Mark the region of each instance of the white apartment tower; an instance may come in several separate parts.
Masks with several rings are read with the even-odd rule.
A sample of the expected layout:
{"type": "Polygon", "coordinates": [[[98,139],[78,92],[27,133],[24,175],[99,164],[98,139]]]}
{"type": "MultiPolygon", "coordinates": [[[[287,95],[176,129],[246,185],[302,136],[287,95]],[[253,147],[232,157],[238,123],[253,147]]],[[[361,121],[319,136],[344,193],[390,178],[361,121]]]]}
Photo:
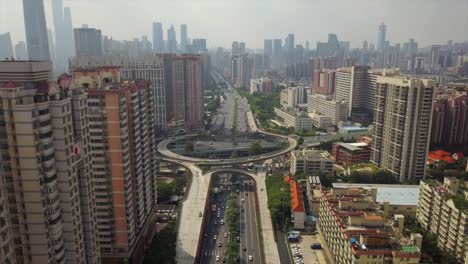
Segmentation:
{"type": "Polygon", "coordinates": [[[398,77],[383,77],[379,76],[377,79],[376,102],[374,114],[374,127],[371,158],[371,162],[382,168],[388,170],[397,178],[401,181],[414,180],[424,178],[425,163],[428,150],[432,115],[432,107],[434,95],[435,84],[432,80],[398,77]]]}

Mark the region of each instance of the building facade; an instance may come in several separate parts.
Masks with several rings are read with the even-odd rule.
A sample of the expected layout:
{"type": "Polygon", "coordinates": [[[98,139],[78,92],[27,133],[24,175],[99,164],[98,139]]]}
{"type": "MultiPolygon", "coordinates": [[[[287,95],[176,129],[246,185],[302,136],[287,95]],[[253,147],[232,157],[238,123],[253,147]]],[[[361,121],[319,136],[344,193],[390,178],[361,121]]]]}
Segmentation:
{"type": "Polygon", "coordinates": [[[377,205],[365,190],[357,188],[333,188],[328,191],[323,189],[320,198],[319,216],[320,220],[318,223],[319,233],[324,239],[332,257],[334,262],[339,263],[399,263],[404,264],[415,263],[419,263],[421,256],[420,252],[422,243],[422,238],[420,234],[415,233],[408,237],[404,237],[402,233],[404,228],[404,215],[396,215],[392,218],[386,217],[377,209],[377,205]]]}
{"type": "Polygon", "coordinates": [[[443,184],[437,181],[429,180],[420,182],[420,192],[417,210],[417,219],[424,228],[437,236],[437,241],[440,248],[447,250],[456,254],[458,258],[462,259],[464,263],[468,263],[468,242],[466,239],[468,235],[468,212],[467,208],[460,205],[462,202],[467,203],[468,191],[468,186],[463,180],[455,178],[445,178],[443,184]],[[454,203],[458,199],[460,202],[454,203]]]}
{"type": "Polygon", "coordinates": [[[290,171],[293,175],[301,173],[308,175],[318,175],[321,173],[327,173],[333,171],[333,160],[331,155],[327,151],[317,150],[309,150],[303,149],[301,150],[295,150],[291,152],[291,162],[290,171]]]}
{"type": "Polygon", "coordinates": [[[337,142],[333,144],[333,148],[332,153],[335,163],[345,166],[347,166],[353,163],[368,162],[370,159],[370,145],[366,143],[362,142],[354,143],[349,143],[337,142]]]}
{"type": "Polygon", "coordinates": [[[288,127],[293,127],[295,131],[297,131],[310,130],[314,128],[313,124],[313,120],[304,112],[298,112],[289,110],[291,109],[286,109],[274,108],[274,112],[279,118],[284,126],[290,128],[288,127]]]}
{"type": "Polygon", "coordinates": [[[458,151],[464,152],[468,151],[468,95],[464,94],[459,94],[446,97],[441,96],[436,99],[433,108],[433,114],[431,132],[431,143],[436,145],[441,148],[448,149],[455,152],[458,151]]]}
{"type": "Polygon", "coordinates": [[[432,108],[435,84],[433,80],[408,78],[400,77],[379,77],[377,79],[376,102],[374,114],[374,126],[371,158],[371,162],[384,169],[389,170],[400,182],[410,180],[423,179],[427,154],[429,145],[432,114],[432,108]]]}
{"type": "Polygon", "coordinates": [[[90,56],[101,57],[103,54],[102,39],[101,30],[93,28],[82,27],[84,28],[74,28],[75,47],[77,56],[90,56]]]}
{"type": "Polygon", "coordinates": [[[101,263],[94,225],[95,219],[89,219],[88,212],[94,210],[92,199],[86,200],[81,199],[93,194],[83,186],[89,182],[89,176],[86,172],[91,166],[87,148],[89,132],[78,128],[79,123],[86,125],[85,97],[83,93],[59,86],[50,81],[51,67],[50,62],[0,62],[0,99],[1,119],[0,132],[3,136],[0,143],[5,187],[8,195],[9,208],[14,238],[14,246],[18,263],[101,263]]]}
{"type": "Polygon", "coordinates": [[[93,161],[92,171],[96,203],[98,234],[103,263],[142,263],[146,244],[154,235],[156,222],[155,211],[157,193],[156,172],[156,140],[154,111],[153,90],[146,80],[121,82],[120,71],[115,68],[99,68],[94,70],[74,70],[73,75],[73,83],[79,87],[85,87],[87,94],[87,108],[89,116],[89,126],[91,147],[90,154],[93,161]]]}
{"type": "Polygon", "coordinates": [[[314,73],[314,94],[330,95],[334,95],[335,91],[335,87],[336,71],[332,70],[316,70],[314,73]]]}
{"type": "Polygon", "coordinates": [[[26,33],[26,39],[29,57],[30,60],[45,61],[50,60],[49,45],[47,35],[47,30],[45,17],[43,0],[23,0],[24,21],[25,25],[26,33]]]}
{"type": "Polygon", "coordinates": [[[330,117],[334,126],[341,121],[347,121],[348,117],[348,107],[349,103],[346,101],[338,100],[334,99],[330,96],[320,94],[308,95],[308,112],[311,113],[321,114],[330,117]]]}
{"type": "Polygon", "coordinates": [[[251,79],[250,84],[250,93],[252,94],[256,92],[267,94],[271,94],[273,89],[273,83],[271,79],[264,77],[257,79],[251,79]]]}

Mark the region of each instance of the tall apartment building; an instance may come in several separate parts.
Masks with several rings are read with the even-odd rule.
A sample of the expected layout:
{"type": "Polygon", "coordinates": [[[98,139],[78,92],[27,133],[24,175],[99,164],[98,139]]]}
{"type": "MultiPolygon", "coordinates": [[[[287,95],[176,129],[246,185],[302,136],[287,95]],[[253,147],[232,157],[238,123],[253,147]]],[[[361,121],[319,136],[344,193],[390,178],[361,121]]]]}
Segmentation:
{"type": "Polygon", "coordinates": [[[424,179],[425,163],[429,145],[430,132],[432,113],[432,105],[434,96],[435,82],[431,80],[400,77],[382,77],[377,77],[376,101],[376,105],[374,113],[374,126],[371,158],[371,162],[382,168],[390,171],[395,177],[401,181],[424,179]]]}
{"type": "Polygon", "coordinates": [[[369,111],[373,110],[375,99],[375,87],[371,86],[371,81],[369,77],[369,66],[354,66],[349,68],[339,68],[336,73],[335,95],[336,99],[341,100],[348,101],[349,105],[348,116],[352,118],[353,112],[358,111],[361,109],[369,111]]]}
{"type": "Polygon", "coordinates": [[[89,184],[89,172],[91,164],[88,155],[89,132],[81,127],[86,127],[86,96],[81,92],[62,87],[50,81],[51,67],[50,62],[5,62],[0,64],[0,132],[1,136],[0,140],[4,183],[7,192],[17,263],[100,263],[100,259],[93,212],[92,188],[89,184]]]}
{"type": "Polygon", "coordinates": [[[89,117],[90,146],[90,155],[93,161],[92,172],[96,203],[98,234],[103,263],[141,263],[143,257],[146,244],[154,235],[156,224],[155,210],[157,193],[156,172],[156,140],[154,111],[153,90],[146,80],[121,82],[120,71],[116,68],[97,68],[99,69],[74,70],[72,83],[87,90],[87,109],[89,117]]]}
{"type": "MultiPolygon", "coordinates": [[[[7,190],[5,186],[2,165],[0,165],[0,243],[1,247],[0,252],[0,263],[11,264],[16,264],[16,258],[14,248],[14,244],[13,237],[12,228],[9,211],[8,203],[7,190]]],[[[2,158],[0,154],[0,161],[2,158]]]]}
{"type": "Polygon", "coordinates": [[[144,79],[150,82],[151,89],[153,89],[154,108],[155,112],[154,116],[155,120],[156,132],[158,136],[163,136],[166,130],[166,103],[166,92],[163,60],[162,55],[152,54],[143,55],[134,57],[126,56],[119,56],[115,55],[111,56],[106,56],[102,58],[94,57],[76,57],[71,60],[71,70],[78,69],[93,69],[101,67],[112,67],[117,66],[120,70],[121,77],[127,80],[144,79]]]}
{"type": "Polygon", "coordinates": [[[251,79],[250,84],[250,93],[252,94],[256,92],[268,94],[271,94],[272,92],[273,87],[273,83],[271,79],[264,77],[257,79],[251,79]]]}
{"type": "Polygon", "coordinates": [[[101,30],[93,28],[82,27],[84,28],[75,28],[74,31],[75,47],[77,56],[94,56],[99,57],[103,55],[102,39],[101,30]]]}
{"type": "Polygon", "coordinates": [[[333,160],[331,156],[327,151],[319,150],[308,150],[305,149],[301,150],[295,150],[291,152],[291,163],[290,170],[293,175],[297,173],[303,173],[307,175],[317,175],[321,172],[325,173],[333,171],[333,160]]]}
{"type": "Polygon", "coordinates": [[[248,54],[243,54],[239,56],[238,67],[238,78],[237,83],[238,87],[248,90],[250,86],[250,81],[252,74],[252,60],[249,56],[248,54]]]}
{"type": "Polygon", "coordinates": [[[415,264],[420,262],[421,255],[422,235],[413,232],[408,238],[403,235],[405,216],[401,214],[385,215],[385,202],[383,207],[376,202],[377,187],[370,191],[363,188],[351,188],[333,188],[329,190],[322,189],[320,199],[318,229],[335,263],[346,263],[355,264],[376,263],[415,264]]]}
{"type": "Polygon", "coordinates": [[[335,87],[336,71],[332,70],[316,70],[314,73],[314,94],[333,95],[334,95],[335,91],[335,87]]]}
{"type": "Polygon", "coordinates": [[[435,144],[445,149],[455,152],[459,151],[464,152],[468,151],[468,95],[464,94],[459,94],[446,97],[444,96],[439,96],[436,100],[433,107],[433,113],[431,135],[431,143],[435,144]]]}
{"type": "Polygon", "coordinates": [[[163,34],[162,23],[160,22],[154,22],[153,25],[153,50],[158,53],[163,53],[164,51],[164,45],[163,34]]]}
{"type": "Polygon", "coordinates": [[[280,96],[280,102],[283,107],[294,108],[298,106],[299,104],[303,104],[307,103],[307,92],[304,86],[298,86],[294,87],[288,87],[288,88],[281,91],[280,96]]]}
{"type": "Polygon", "coordinates": [[[423,227],[437,236],[437,241],[440,248],[447,250],[456,254],[458,258],[462,259],[464,263],[468,263],[468,242],[466,238],[468,237],[468,210],[466,206],[468,194],[468,185],[460,179],[446,177],[443,183],[434,180],[420,181],[420,191],[416,217],[423,227]]]}
{"type": "Polygon", "coordinates": [[[203,101],[203,90],[202,86],[203,72],[202,59],[200,55],[190,55],[168,55],[164,56],[164,70],[166,91],[166,102],[167,126],[169,130],[185,129],[189,130],[198,129],[203,126],[203,118],[204,114],[203,101]]]}
{"type": "Polygon", "coordinates": [[[308,95],[308,112],[311,113],[321,114],[327,116],[331,118],[333,124],[336,125],[340,121],[346,121],[348,117],[348,105],[349,105],[347,101],[337,100],[330,96],[318,94],[308,95]]]}

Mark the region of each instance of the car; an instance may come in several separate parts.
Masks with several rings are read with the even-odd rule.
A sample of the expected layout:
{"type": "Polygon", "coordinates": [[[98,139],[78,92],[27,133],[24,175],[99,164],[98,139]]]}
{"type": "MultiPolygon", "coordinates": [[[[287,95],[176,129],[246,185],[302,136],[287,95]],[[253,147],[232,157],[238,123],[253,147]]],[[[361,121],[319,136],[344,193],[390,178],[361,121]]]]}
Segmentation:
{"type": "Polygon", "coordinates": [[[214,222],[214,225],[217,225],[218,223],[216,219],[214,222]]]}
{"type": "Polygon", "coordinates": [[[246,201],[242,198],[241,201],[242,202],[246,201]]]}
{"type": "Polygon", "coordinates": [[[246,246],[244,245],[242,249],[244,251],[246,251],[246,246]]]}
{"type": "Polygon", "coordinates": [[[220,218],[221,216],[221,214],[219,212],[217,215],[217,218],[220,218]]]}
{"type": "Polygon", "coordinates": [[[248,256],[249,261],[253,261],[253,256],[251,255],[248,256]]]}
{"type": "Polygon", "coordinates": [[[206,238],[209,236],[205,233],[204,236],[206,238]]]}
{"type": "Polygon", "coordinates": [[[313,230],[312,235],[317,235],[318,233],[318,231],[314,231],[313,230]]]}
{"type": "Polygon", "coordinates": [[[216,240],[217,239],[217,235],[214,235],[213,238],[213,240],[216,240]]]}
{"type": "Polygon", "coordinates": [[[224,225],[224,220],[222,218],[220,223],[222,224],[220,225],[224,225]]]}
{"type": "Polygon", "coordinates": [[[202,212],[199,212],[199,217],[202,217],[202,212]]]}
{"type": "Polygon", "coordinates": [[[236,238],[236,241],[240,241],[240,237],[238,235],[236,238]]]}
{"type": "Polygon", "coordinates": [[[216,261],[220,261],[220,258],[218,254],[216,257],[216,261]]]}
{"type": "Polygon", "coordinates": [[[248,193],[245,193],[246,196],[248,196],[248,193]]]}
{"type": "Polygon", "coordinates": [[[236,261],[239,262],[240,262],[241,259],[240,256],[237,256],[236,261]]]}
{"type": "Polygon", "coordinates": [[[316,250],[318,250],[322,248],[320,243],[315,243],[311,245],[310,248],[316,250]]]}
{"type": "Polygon", "coordinates": [[[224,237],[227,238],[228,237],[228,233],[226,233],[228,232],[224,233],[224,237]]]}
{"type": "Polygon", "coordinates": [[[222,247],[223,245],[222,241],[221,243],[220,241],[218,244],[218,247],[222,247]]]}

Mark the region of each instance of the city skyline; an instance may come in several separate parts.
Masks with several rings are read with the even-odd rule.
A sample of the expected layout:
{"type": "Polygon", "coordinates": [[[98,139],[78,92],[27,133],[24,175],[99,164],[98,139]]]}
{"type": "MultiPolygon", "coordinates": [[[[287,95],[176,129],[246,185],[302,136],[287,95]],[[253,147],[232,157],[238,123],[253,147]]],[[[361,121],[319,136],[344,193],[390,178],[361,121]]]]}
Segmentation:
{"type": "MultiPolygon", "coordinates": [[[[74,28],[87,23],[92,27],[100,28],[104,34],[117,39],[131,39],[144,35],[151,36],[153,22],[162,22],[164,34],[172,23],[177,30],[181,24],[187,24],[189,29],[189,38],[207,38],[209,48],[220,46],[229,47],[233,40],[245,41],[248,48],[263,48],[263,39],[282,38],[290,33],[295,34],[295,42],[303,44],[309,40],[313,50],[317,41],[323,41],[329,32],[337,34],[340,40],[350,40],[352,48],[361,47],[364,40],[377,44],[378,25],[383,22],[388,26],[386,39],[393,43],[402,42],[414,37],[424,47],[433,44],[443,44],[448,40],[459,42],[468,40],[468,33],[464,29],[468,27],[468,17],[463,13],[468,7],[468,0],[432,1],[428,2],[418,0],[408,3],[401,0],[395,1],[382,0],[375,3],[363,0],[359,0],[349,3],[342,0],[334,0],[330,2],[320,1],[313,3],[299,2],[292,7],[282,6],[280,1],[257,1],[252,4],[243,0],[238,2],[202,0],[195,4],[182,0],[166,2],[139,0],[130,5],[124,1],[112,1],[115,12],[101,12],[110,4],[108,0],[98,2],[90,1],[73,2],[65,0],[63,5],[71,7],[74,28]],[[358,6],[360,10],[367,10],[368,15],[362,16],[362,12],[351,12],[358,6]],[[122,24],[132,20],[136,26],[129,27],[122,24]],[[428,20],[423,17],[438,17],[437,20],[428,20]],[[238,22],[238,27],[229,26],[234,21],[238,22]],[[203,15],[205,12],[210,14],[209,20],[203,15]],[[424,2],[424,10],[420,7],[424,2]],[[316,13],[312,10],[322,10],[316,13]],[[285,17],[289,13],[294,15],[285,17]]],[[[24,26],[21,1],[16,2],[0,0],[0,33],[11,32],[13,44],[25,39],[24,26]]],[[[51,1],[44,1],[48,29],[53,27],[51,1]]]]}

